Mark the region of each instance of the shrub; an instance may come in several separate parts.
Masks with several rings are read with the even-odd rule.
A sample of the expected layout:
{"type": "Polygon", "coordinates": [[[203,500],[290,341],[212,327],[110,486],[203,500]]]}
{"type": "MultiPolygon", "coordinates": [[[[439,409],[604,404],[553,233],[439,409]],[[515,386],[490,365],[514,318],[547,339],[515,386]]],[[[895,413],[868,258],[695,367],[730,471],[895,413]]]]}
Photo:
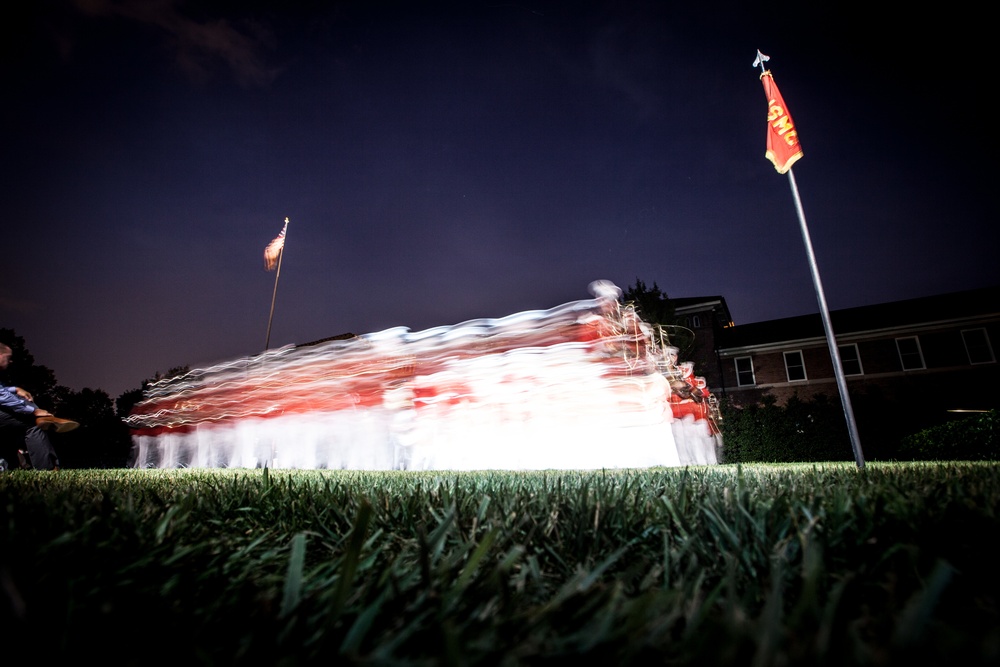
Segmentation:
{"type": "Polygon", "coordinates": [[[842,407],[821,394],[810,400],[801,400],[796,394],[780,407],[772,396],[764,396],[760,404],[739,407],[724,401],[722,427],[726,463],[767,462],[808,462],[852,460],[853,454],[842,407]]]}
{"type": "Polygon", "coordinates": [[[998,459],[998,417],[996,409],[985,413],[967,417],[923,430],[904,438],[900,448],[900,458],[911,460],[974,460],[981,461],[998,459]]]}

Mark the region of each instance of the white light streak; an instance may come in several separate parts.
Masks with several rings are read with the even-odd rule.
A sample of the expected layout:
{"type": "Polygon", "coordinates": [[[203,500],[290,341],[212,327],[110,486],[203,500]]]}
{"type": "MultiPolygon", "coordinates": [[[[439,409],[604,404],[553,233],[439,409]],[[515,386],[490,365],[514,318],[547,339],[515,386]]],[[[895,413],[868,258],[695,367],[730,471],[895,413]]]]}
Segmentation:
{"type": "Polygon", "coordinates": [[[201,369],[152,384],[126,421],[132,430],[136,467],[248,467],[388,470],[587,469],[716,464],[719,435],[711,419],[713,399],[689,364],[676,365],[676,350],[655,341],[654,327],[640,320],[632,308],[618,303],[620,289],[604,280],[591,286],[596,298],[494,319],[481,319],[415,332],[401,326],[351,339],[287,347],[201,369]]]}

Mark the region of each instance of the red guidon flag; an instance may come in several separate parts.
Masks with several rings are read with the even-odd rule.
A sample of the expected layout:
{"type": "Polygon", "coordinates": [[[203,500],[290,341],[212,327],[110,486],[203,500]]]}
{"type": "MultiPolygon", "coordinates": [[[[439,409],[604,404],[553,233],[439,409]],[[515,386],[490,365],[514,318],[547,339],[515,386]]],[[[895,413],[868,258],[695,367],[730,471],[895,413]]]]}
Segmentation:
{"type": "Polygon", "coordinates": [[[771,73],[768,69],[760,75],[768,102],[767,123],[767,148],[765,156],[773,163],[777,171],[782,174],[786,173],[797,160],[801,158],[803,154],[795,126],[771,73]]]}
{"type": "Polygon", "coordinates": [[[277,264],[281,252],[283,248],[288,224],[288,220],[286,217],[284,225],[278,236],[267,245],[264,252],[265,270],[270,271],[274,270],[277,264]]]}

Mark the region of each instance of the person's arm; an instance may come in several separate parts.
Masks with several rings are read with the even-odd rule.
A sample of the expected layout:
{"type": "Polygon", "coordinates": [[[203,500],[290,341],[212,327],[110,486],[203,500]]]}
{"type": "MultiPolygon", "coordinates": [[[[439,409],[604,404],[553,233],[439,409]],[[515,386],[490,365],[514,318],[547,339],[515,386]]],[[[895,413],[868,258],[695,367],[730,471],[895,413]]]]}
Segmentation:
{"type": "Polygon", "coordinates": [[[24,394],[31,395],[15,386],[6,387],[0,386],[0,406],[9,412],[20,414],[38,416],[47,416],[49,413],[37,407],[29,398],[25,398],[24,394]]]}

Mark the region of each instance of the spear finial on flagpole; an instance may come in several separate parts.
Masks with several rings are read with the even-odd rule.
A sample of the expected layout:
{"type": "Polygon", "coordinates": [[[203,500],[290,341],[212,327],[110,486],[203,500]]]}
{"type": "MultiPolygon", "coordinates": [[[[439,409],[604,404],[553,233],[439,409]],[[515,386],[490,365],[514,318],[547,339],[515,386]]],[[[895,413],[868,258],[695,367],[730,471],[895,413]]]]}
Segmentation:
{"type": "Polygon", "coordinates": [[[769,60],[769,56],[765,55],[758,48],[757,55],[752,66],[756,68],[756,67],[760,66],[762,73],[765,71],[764,63],[769,60]]]}

